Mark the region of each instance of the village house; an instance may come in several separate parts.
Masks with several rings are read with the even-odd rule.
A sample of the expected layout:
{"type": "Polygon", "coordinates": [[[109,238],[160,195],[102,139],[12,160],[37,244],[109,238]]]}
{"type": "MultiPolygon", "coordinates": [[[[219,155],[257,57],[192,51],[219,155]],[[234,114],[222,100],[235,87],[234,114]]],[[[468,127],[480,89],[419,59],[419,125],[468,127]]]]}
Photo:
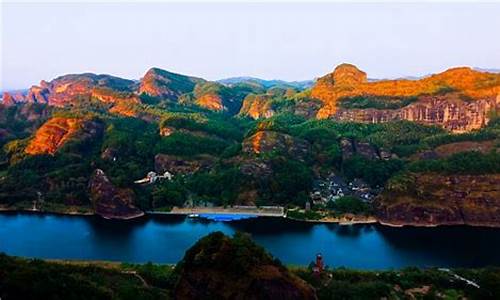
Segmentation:
{"type": "Polygon", "coordinates": [[[356,178],[350,182],[347,182],[341,177],[332,173],[325,179],[318,179],[313,181],[313,188],[310,197],[314,205],[322,204],[326,204],[331,201],[335,201],[344,196],[355,196],[367,202],[372,201],[375,196],[380,192],[380,189],[373,189],[365,182],[362,179],[356,178]]]}
{"type": "Polygon", "coordinates": [[[156,182],[157,181],[161,180],[166,179],[170,182],[173,178],[173,176],[170,172],[166,171],[163,175],[159,175],[155,172],[154,171],[150,171],[146,176],[147,177],[134,181],[134,183],[139,184],[151,184],[156,182]]]}

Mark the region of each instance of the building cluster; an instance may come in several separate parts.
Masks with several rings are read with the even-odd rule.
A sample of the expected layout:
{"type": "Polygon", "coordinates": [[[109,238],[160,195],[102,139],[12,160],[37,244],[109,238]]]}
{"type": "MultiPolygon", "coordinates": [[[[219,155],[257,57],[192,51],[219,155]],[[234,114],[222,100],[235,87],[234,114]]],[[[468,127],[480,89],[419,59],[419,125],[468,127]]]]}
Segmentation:
{"type": "Polygon", "coordinates": [[[371,188],[368,184],[361,179],[357,178],[349,182],[347,182],[341,177],[332,173],[325,179],[318,179],[313,182],[313,189],[311,195],[312,202],[316,205],[321,204],[326,204],[331,201],[335,201],[344,196],[355,196],[367,202],[371,202],[376,195],[380,192],[380,190],[371,188]]]}
{"type": "Polygon", "coordinates": [[[147,177],[134,181],[134,183],[139,184],[151,184],[157,182],[157,181],[166,179],[166,180],[170,181],[173,179],[173,175],[170,172],[166,171],[163,175],[159,175],[155,172],[154,171],[150,171],[146,176],[147,177]]]}

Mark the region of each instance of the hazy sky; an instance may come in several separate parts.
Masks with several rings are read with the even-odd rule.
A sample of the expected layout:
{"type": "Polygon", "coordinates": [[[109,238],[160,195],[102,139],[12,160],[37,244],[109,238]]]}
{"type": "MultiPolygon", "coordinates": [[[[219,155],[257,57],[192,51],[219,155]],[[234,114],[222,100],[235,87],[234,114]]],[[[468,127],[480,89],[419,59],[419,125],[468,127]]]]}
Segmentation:
{"type": "Polygon", "coordinates": [[[338,63],[346,62],[356,64],[372,78],[392,78],[410,75],[422,75],[443,70],[451,66],[466,65],[484,68],[500,68],[500,3],[480,4],[467,3],[425,4],[353,4],[331,3],[312,4],[260,3],[177,4],[173,3],[85,4],[12,4],[1,5],[1,89],[25,88],[37,83],[42,79],[49,80],[61,74],[88,72],[111,74],[127,78],[140,78],[148,68],[155,66],[175,72],[199,76],[211,80],[244,75],[272,79],[298,80],[311,79],[330,72],[338,63]]]}

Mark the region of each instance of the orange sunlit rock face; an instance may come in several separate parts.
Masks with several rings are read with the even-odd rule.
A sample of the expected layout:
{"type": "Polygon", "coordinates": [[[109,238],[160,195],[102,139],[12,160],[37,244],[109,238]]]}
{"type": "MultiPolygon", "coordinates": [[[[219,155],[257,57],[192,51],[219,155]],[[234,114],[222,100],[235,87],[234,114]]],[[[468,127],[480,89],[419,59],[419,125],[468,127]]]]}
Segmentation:
{"type": "Polygon", "coordinates": [[[317,118],[335,118],[339,119],[375,123],[393,120],[407,120],[430,124],[440,125],[453,131],[467,131],[481,127],[489,121],[488,113],[499,105],[500,99],[500,74],[487,73],[475,71],[469,68],[454,68],[441,73],[418,80],[384,80],[372,82],[367,80],[366,74],[352,65],[344,64],[337,67],[334,72],[319,79],[311,91],[311,96],[322,101],[324,105],[317,114],[317,118]],[[403,108],[390,110],[368,109],[360,109],[356,110],[339,108],[338,101],[343,98],[356,97],[354,96],[395,97],[417,97],[417,101],[403,108]]]}
{"type": "Polygon", "coordinates": [[[107,103],[116,103],[120,102],[135,103],[139,104],[140,102],[138,97],[132,93],[126,92],[118,92],[108,88],[94,88],[91,93],[91,97],[102,102],[107,103]]]}
{"type": "Polygon", "coordinates": [[[158,68],[150,68],[141,80],[139,88],[139,93],[143,93],[153,97],[166,98],[173,100],[175,100],[182,94],[192,92],[197,82],[204,81],[201,79],[169,72],[158,68]]]}
{"type": "Polygon", "coordinates": [[[138,115],[138,111],[137,107],[138,107],[137,103],[134,101],[122,101],[118,102],[109,109],[109,112],[112,113],[124,116],[131,117],[137,117],[138,115]]]}
{"type": "Polygon", "coordinates": [[[155,68],[151,68],[153,69],[148,70],[142,79],[140,85],[139,89],[139,93],[144,93],[155,97],[159,97],[174,96],[174,93],[165,85],[169,82],[168,79],[161,75],[159,71],[155,68]]]}
{"type": "Polygon", "coordinates": [[[5,92],[4,91],[2,98],[2,104],[7,106],[11,106],[16,104],[15,103],[14,99],[9,93],[5,92]]]}
{"type": "Polygon", "coordinates": [[[72,139],[76,139],[84,141],[91,141],[97,137],[102,133],[103,127],[102,123],[96,121],[77,118],[53,117],[46,122],[38,129],[25,150],[25,153],[32,155],[45,154],[53,155],[69,141],[72,139]]]}
{"type": "Polygon", "coordinates": [[[226,110],[226,108],[223,104],[223,100],[222,99],[219,95],[213,94],[205,94],[196,100],[196,104],[202,107],[212,110],[217,111],[221,111],[226,110]]]}
{"type": "Polygon", "coordinates": [[[45,103],[55,106],[66,106],[64,105],[75,103],[84,99],[88,100],[93,99],[109,103],[114,103],[123,99],[138,98],[131,93],[135,89],[136,83],[133,81],[107,75],[99,75],[87,73],[83,74],[74,74],[61,76],[49,82],[41,81],[39,86],[32,86],[23,100],[24,102],[39,103],[45,103]]]}
{"type": "Polygon", "coordinates": [[[65,144],[67,140],[77,132],[82,123],[82,119],[72,118],[63,118],[57,117],[49,120],[41,127],[37,131],[34,138],[30,142],[25,151],[26,153],[31,155],[44,154],[53,154],[65,144]]]}
{"type": "Polygon", "coordinates": [[[310,145],[307,141],[290,136],[290,135],[274,131],[260,130],[253,135],[245,139],[242,144],[242,151],[249,154],[258,154],[274,152],[275,151],[289,154],[299,159],[304,159],[309,153],[310,149],[310,145]]]}
{"type": "Polygon", "coordinates": [[[244,100],[239,114],[242,115],[248,116],[254,119],[264,118],[268,118],[274,115],[274,111],[273,110],[270,102],[271,98],[269,95],[248,95],[244,100]]]}
{"type": "Polygon", "coordinates": [[[250,141],[252,148],[253,152],[257,154],[260,154],[263,143],[265,140],[264,135],[265,137],[266,133],[265,131],[259,131],[254,135],[250,141]]]}

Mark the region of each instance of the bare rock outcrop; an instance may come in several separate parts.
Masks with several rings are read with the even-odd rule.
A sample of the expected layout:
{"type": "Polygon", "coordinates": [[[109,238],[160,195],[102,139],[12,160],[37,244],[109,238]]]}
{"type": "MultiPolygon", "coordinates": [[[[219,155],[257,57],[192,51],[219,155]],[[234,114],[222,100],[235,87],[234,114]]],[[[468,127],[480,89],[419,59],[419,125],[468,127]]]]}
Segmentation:
{"type": "Polygon", "coordinates": [[[134,202],[135,197],[134,192],[130,189],[124,189],[116,188],[102,170],[98,169],[94,171],[94,172],[89,182],[89,187],[91,200],[94,207],[95,213],[107,219],[129,219],[139,217],[145,214],[142,211],[135,207],[134,202]]]}
{"type": "Polygon", "coordinates": [[[73,118],[55,117],[50,119],[37,130],[33,139],[29,143],[25,150],[26,153],[31,155],[44,154],[54,154],[67,143],[71,139],[90,140],[95,138],[102,133],[103,127],[101,123],[91,120],[85,120],[81,118],[73,118]]]}
{"type": "Polygon", "coordinates": [[[202,155],[192,158],[187,159],[179,156],[163,154],[157,154],[155,157],[155,172],[162,174],[167,171],[175,175],[180,174],[191,174],[197,172],[201,170],[208,170],[215,163],[215,159],[211,156],[206,155],[202,155]]]}
{"type": "Polygon", "coordinates": [[[355,154],[363,157],[369,159],[388,159],[392,157],[392,153],[386,150],[378,152],[374,146],[367,142],[360,141],[348,138],[343,138],[340,140],[340,144],[342,152],[342,159],[345,160],[350,158],[355,154]]]}
{"type": "Polygon", "coordinates": [[[306,158],[310,151],[310,144],[305,140],[299,139],[283,133],[273,131],[261,130],[244,140],[242,146],[242,152],[250,154],[257,154],[273,152],[278,152],[290,155],[295,158],[302,160],[306,158]]]}
{"type": "Polygon", "coordinates": [[[7,106],[11,106],[15,105],[18,101],[9,93],[8,92],[4,92],[2,96],[2,102],[0,104],[7,106]]]}
{"type": "Polygon", "coordinates": [[[427,174],[412,174],[403,187],[390,184],[377,200],[376,210],[377,216],[380,222],[393,225],[403,225],[426,226],[467,224],[465,225],[500,227],[500,174],[478,175],[444,175],[429,173],[427,174]]]}
{"type": "Polygon", "coordinates": [[[241,109],[239,113],[240,116],[248,116],[254,119],[264,118],[268,118],[274,116],[275,112],[272,107],[271,102],[271,96],[263,94],[264,95],[256,95],[252,94],[244,98],[241,109]]]}
{"type": "Polygon", "coordinates": [[[223,100],[220,95],[214,94],[206,94],[196,99],[196,104],[207,109],[217,111],[222,111],[227,110],[226,106],[224,106],[223,100]]]}
{"type": "Polygon", "coordinates": [[[55,106],[63,106],[71,104],[84,99],[89,99],[93,98],[101,101],[113,103],[123,99],[136,99],[133,101],[138,101],[132,93],[136,85],[134,81],[124,79],[108,75],[98,75],[90,73],[74,74],[61,76],[49,82],[41,81],[39,86],[32,86],[25,98],[25,102],[44,103],[55,106]]]}
{"type": "Polygon", "coordinates": [[[498,109],[500,104],[500,74],[480,72],[467,68],[456,68],[418,80],[391,80],[367,81],[365,73],[351,65],[344,64],[339,66],[330,74],[318,79],[311,92],[311,96],[322,101],[324,106],[317,113],[317,118],[331,118],[342,120],[372,123],[388,122],[394,120],[407,120],[429,125],[438,125],[455,132],[463,132],[480,128],[489,122],[489,112],[498,109]],[[373,108],[351,109],[340,108],[338,103],[340,99],[355,97],[394,97],[404,98],[413,97],[417,100],[406,106],[396,109],[379,109],[373,108]]]}
{"type": "Polygon", "coordinates": [[[490,112],[499,108],[500,106],[499,98],[491,97],[470,102],[462,100],[457,94],[451,95],[421,96],[418,101],[400,109],[348,109],[340,108],[333,114],[332,118],[345,121],[352,121],[368,123],[380,123],[399,120],[405,120],[412,121],[427,125],[436,125],[457,133],[466,132],[483,127],[490,121],[490,112]]]}
{"type": "Polygon", "coordinates": [[[172,100],[176,100],[182,94],[192,92],[196,84],[196,83],[204,81],[202,79],[169,72],[158,68],[151,68],[146,73],[140,82],[139,93],[143,93],[155,97],[166,98],[172,100]]]}

